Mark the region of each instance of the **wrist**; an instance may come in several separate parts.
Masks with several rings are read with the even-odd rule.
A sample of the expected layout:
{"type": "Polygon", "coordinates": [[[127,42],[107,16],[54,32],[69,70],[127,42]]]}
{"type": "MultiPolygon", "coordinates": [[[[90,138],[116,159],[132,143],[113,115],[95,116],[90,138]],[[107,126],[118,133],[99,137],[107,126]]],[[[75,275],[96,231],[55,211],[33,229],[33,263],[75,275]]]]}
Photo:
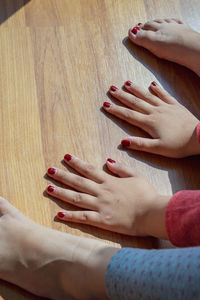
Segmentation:
{"type": "Polygon", "coordinates": [[[106,290],[105,278],[108,265],[111,259],[120,249],[116,247],[109,246],[108,244],[105,244],[101,243],[103,244],[94,249],[90,256],[89,266],[89,275],[91,290],[91,296],[92,296],[96,299],[108,299],[107,293],[106,290]]]}
{"type": "Polygon", "coordinates": [[[158,193],[154,199],[144,219],[143,229],[146,236],[152,236],[163,239],[168,239],[167,233],[165,225],[165,211],[168,203],[171,198],[171,196],[167,196],[159,195],[158,193]]]}
{"type": "Polygon", "coordinates": [[[185,148],[185,150],[186,156],[195,155],[196,155],[200,154],[200,122],[198,121],[196,122],[198,122],[189,141],[185,148]]]}

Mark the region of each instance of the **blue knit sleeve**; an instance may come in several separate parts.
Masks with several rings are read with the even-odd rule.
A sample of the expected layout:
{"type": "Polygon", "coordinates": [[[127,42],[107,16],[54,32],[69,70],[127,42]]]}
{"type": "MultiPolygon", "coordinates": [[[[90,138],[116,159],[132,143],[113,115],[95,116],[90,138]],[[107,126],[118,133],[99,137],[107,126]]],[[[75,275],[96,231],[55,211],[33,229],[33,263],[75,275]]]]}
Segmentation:
{"type": "Polygon", "coordinates": [[[200,299],[200,247],[193,247],[191,248],[148,250],[127,248],[123,248],[113,256],[107,268],[106,275],[106,288],[109,299],[118,300],[166,300],[170,300],[174,299],[179,300],[193,300],[200,299]]]}

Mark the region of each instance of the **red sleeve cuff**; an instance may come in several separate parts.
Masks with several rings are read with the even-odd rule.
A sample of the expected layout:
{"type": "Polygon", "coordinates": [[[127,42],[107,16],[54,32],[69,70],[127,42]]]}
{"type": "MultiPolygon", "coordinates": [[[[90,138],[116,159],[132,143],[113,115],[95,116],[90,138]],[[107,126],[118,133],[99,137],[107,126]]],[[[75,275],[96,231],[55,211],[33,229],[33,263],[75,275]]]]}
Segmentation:
{"type": "Polygon", "coordinates": [[[200,142],[200,122],[199,122],[196,129],[197,133],[197,137],[199,144],[200,142]]]}
{"type": "Polygon", "coordinates": [[[187,190],[183,191],[178,191],[170,200],[166,208],[165,217],[165,224],[168,238],[173,245],[180,247],[195,246],[200,245],[200,191],[194,191],[187,190]]]}

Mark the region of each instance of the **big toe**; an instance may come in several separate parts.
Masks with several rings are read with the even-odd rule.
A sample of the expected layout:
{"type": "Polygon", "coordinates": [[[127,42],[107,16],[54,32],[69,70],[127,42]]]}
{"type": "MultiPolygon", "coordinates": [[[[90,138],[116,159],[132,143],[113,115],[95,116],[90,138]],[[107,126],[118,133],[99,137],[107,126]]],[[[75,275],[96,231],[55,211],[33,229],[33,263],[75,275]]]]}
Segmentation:
{"type": "MultiPolygon", "coordinates": [[[[144,47],[148,49],[150,49],[153,42],[155,42],[156,38],[156,29],[151,29],[145,30],[141,28],[138,29],[138,27],[133,27],[135,28],[129,29],[128,35],[131,41],[136,44],[140,46],[144,47]]],[[[158,22],[157,25],[159,25],[158,22]]]]}

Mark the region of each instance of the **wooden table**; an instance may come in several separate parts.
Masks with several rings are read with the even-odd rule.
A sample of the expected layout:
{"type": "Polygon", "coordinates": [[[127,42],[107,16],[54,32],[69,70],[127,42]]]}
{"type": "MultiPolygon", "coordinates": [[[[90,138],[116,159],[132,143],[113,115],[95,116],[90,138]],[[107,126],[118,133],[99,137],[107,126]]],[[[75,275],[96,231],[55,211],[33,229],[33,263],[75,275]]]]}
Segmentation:
{"type": "MultiPolygon", "coordinates": [[[[125,162],[145,175],[162,194],[174,193],[181,189],[200,189],[199,176],[200,157],[174,160],[143,153],[122,151],[118,147],[120,140],[128,134],[140,134],[140,131],[113,117],[107,115],[101,111],[102,103],[108,99],[107,92],[110,85],[122,86],[124,81],[131,80],[147,87],[152,80],[156,80],[200,118],[200,79],[192,72],[180,66],[157,58],[145,50],[132,45],[127,39],[128,28],[140,22],[155,18],[178,17],[192,25],[196,30],[200,30],[199,14],[200,10],[199,0],[95,0],[0,0],[0,125],[1,129],[0,142],[0,194],[7,199],[26,215],[41,224],[68,233],[105,240],[116,245],[148,248],[164,246],[154,239],[132,238],[86,226],[71,224],[62,224],[54,218],[62,203],[53,201],[42,192],[50,181],[45,175],[48,167],[55,166],[65,169],[62,159],[65,153],[71,153],[101,168],[108,157],[125,162]]],[[[1,299],[33,299],[37,298],[2,281],[0,291],[1,299]]]]}

